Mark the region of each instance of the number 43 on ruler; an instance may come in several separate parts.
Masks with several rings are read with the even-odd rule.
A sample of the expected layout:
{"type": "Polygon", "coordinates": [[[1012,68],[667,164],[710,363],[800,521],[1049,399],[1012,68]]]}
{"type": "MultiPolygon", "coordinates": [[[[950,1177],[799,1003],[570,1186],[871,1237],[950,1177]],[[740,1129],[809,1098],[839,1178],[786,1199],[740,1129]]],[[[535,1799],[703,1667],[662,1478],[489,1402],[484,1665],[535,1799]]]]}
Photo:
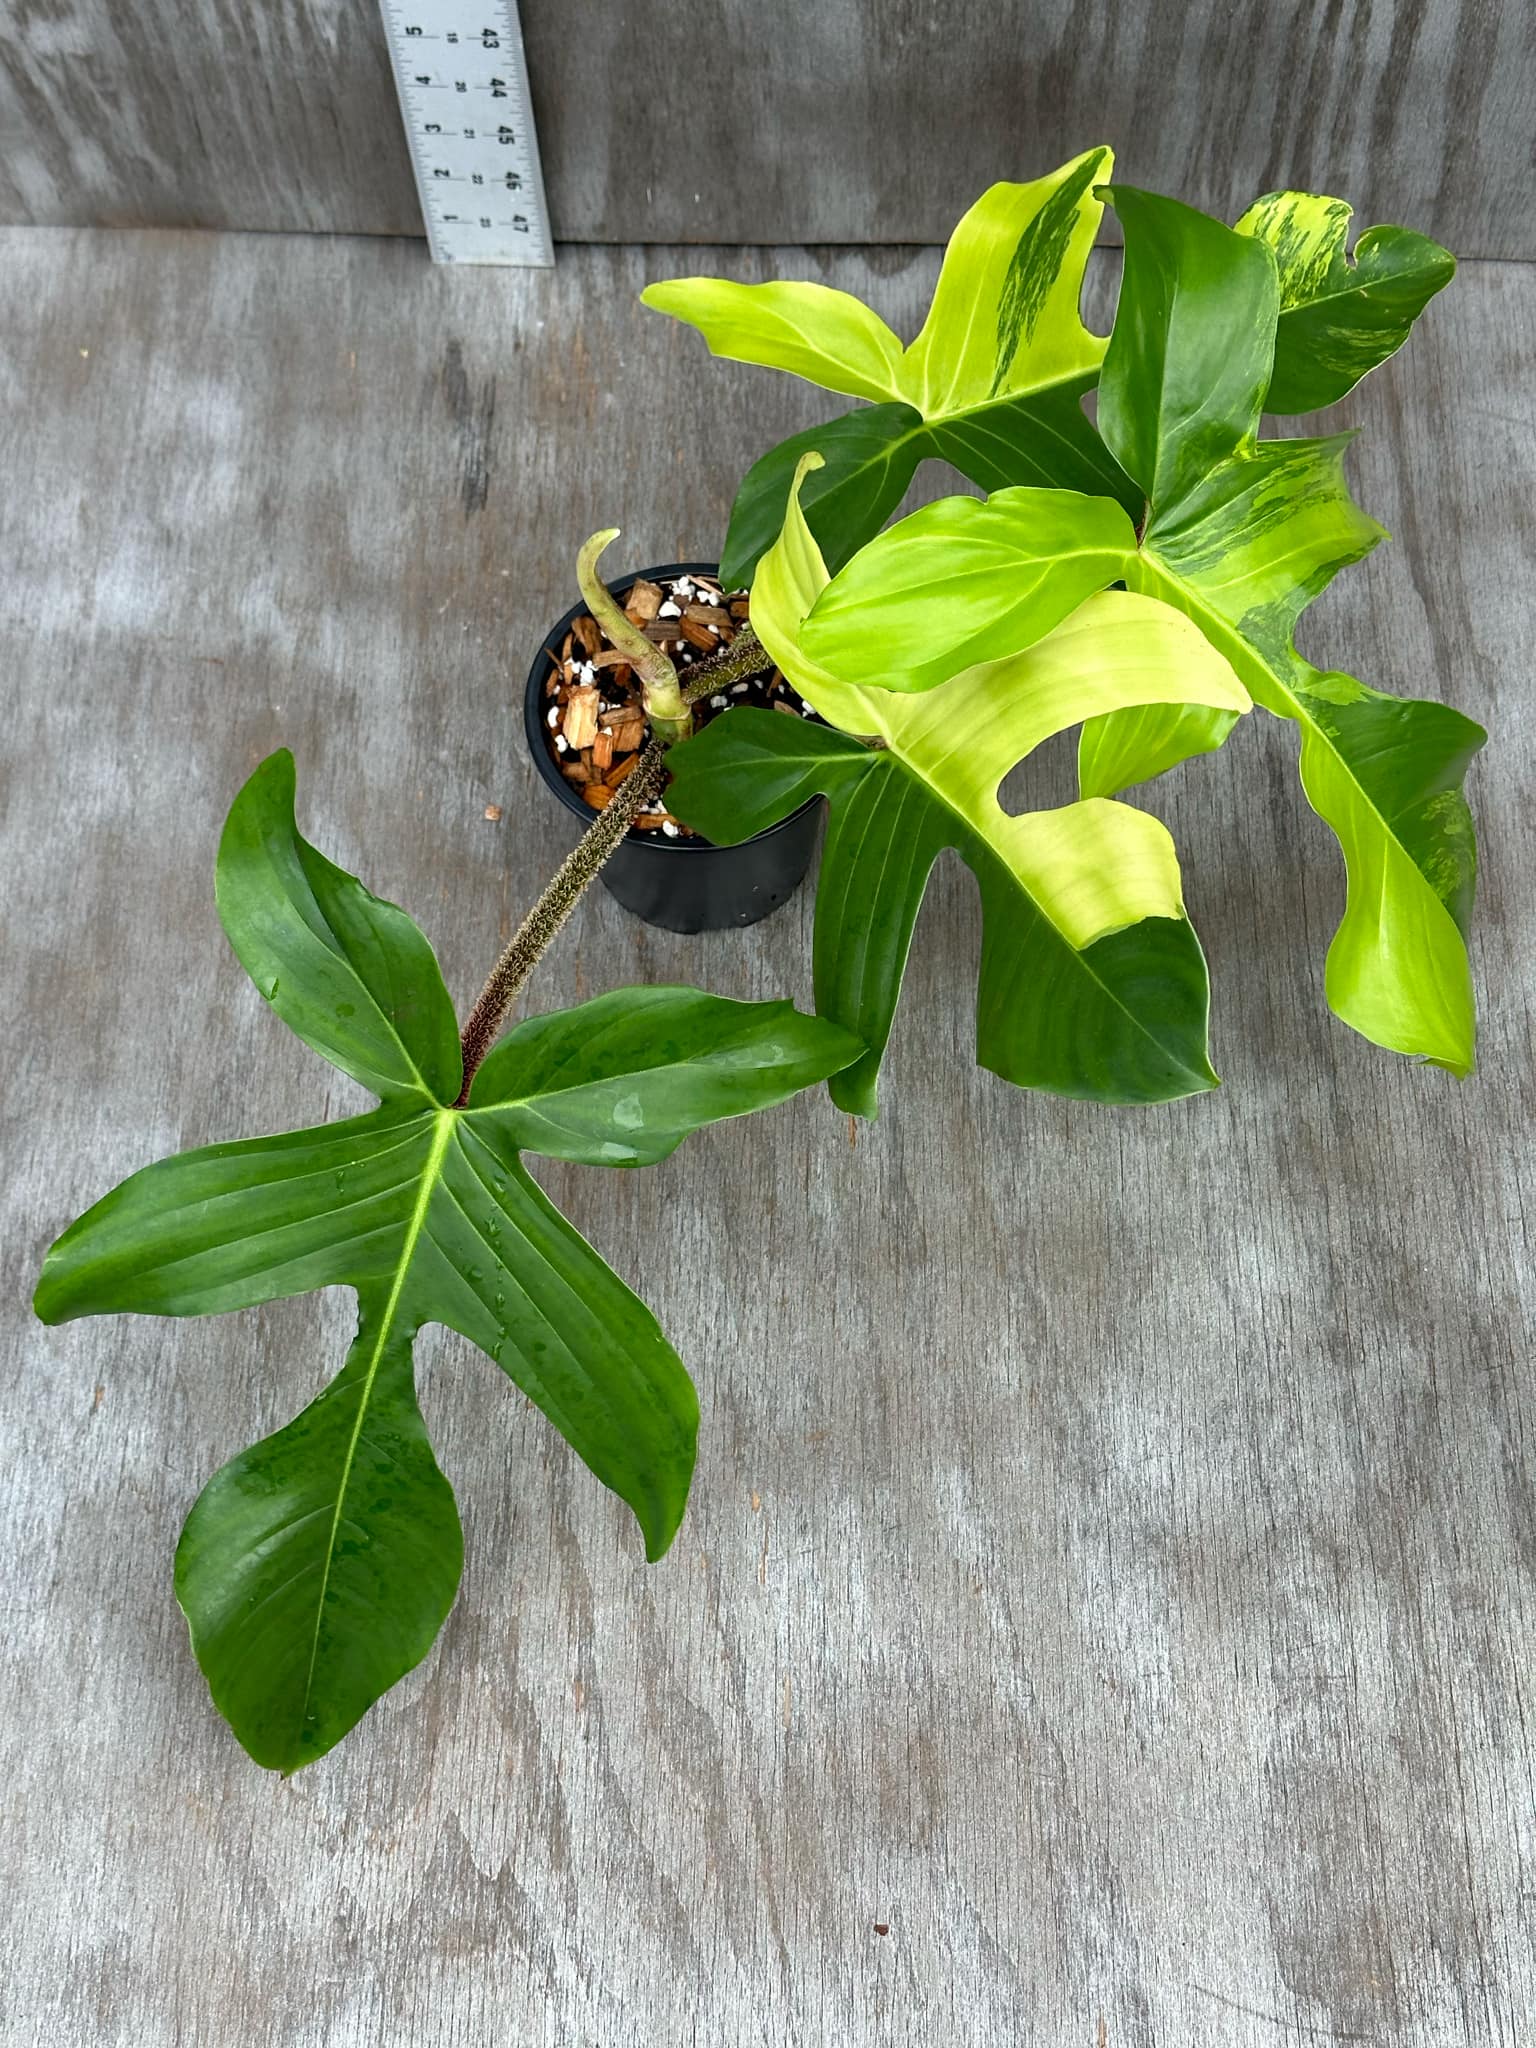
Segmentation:
{"type": "Polygon", "coordinates": [[[433,261],[437,262],[548,267],[554,262],[516,0],[381,0],[384,24],[433,261]]]}

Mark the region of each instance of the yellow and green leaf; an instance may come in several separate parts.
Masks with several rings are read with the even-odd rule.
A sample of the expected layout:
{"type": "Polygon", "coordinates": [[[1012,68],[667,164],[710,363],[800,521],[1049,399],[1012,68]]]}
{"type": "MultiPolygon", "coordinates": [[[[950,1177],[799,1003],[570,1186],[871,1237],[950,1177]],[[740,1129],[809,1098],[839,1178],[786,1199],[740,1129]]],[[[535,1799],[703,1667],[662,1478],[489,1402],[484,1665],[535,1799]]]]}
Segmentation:
{"type": "Polygon", "coordinates": [[[1361,235],[1351,258],[1346,248],[1353,209],[1343,200],[1320,194],[1289,191],[1268,194],[1255,202],[1236,223],[1236,231],[1268,245],[1276,261],[1281,298],[1273,368],[1263,410],[1280,416],[1301,413],[1334,404],[1402,346],[1422,309],[1454,276],[1455,260],[1447,250],[1422,234],[1392,226],[1375,226],[1361,235]]]}
{"type": "Polygon", "coordinates": [[[818,596],[802,633],[805,656],[844,680],[894,691],[925,691],[983,663],[1022,652],[1067,617],[1084,599],[1122,577],[1137,541],[1125,510],[1111,499],[1025,486],[1003,490],[984,500],[953,496],[922,508],[869,542],[818,596]]]}
{"type": "MultiPolygon", "coordinates": [[[[1293,636],[1300,614],[1340,568],[1366,554],[1384,536],[1351,499],[1342,468],[1347,438],[1259,442],[1279,298],[1270,246],[1166,199],[1116,191],[1127,239],[1122,304],[1104,367],[1099,418],[1109,445],[1146,496],[1142,544],[1125,572],[1128,586],[1182,610],[1226,657],[1258,703],[1299,728],[1305,794],[1339,839],[1349,880],[1345,914],[1329,950],[1325,989],[1336,1014],[1372,1041],[1466,1074],[1474,1064],[1475,1008],[1463,934],[1475,875],[1475,842],[1460,779],[1485,735],[1472,721],[1439,703],[1394,698],[1341,675],[1322,676],[1296,653],[1293,636]]],[[[1101,752],[1120,788],[1168,766],[1166,734],[1134,732],[1118,713],[1095,734],[1085,787],[1106,787],[1101,752]]],[[[1180,728],[1182,751],[1197,751],[1202,721],[1194,714],[1180,728]]]]}
{"type": "Polygon", "coordinates": [[[1083,275],[1103,211],[1093,189],[1108,179],[1114,160],[1107,147],[1087,151],[1054,173],[1028,183],[995,183],[966,213],[951,234],[925,324],[901,357],[892,397],[905,398],[930,422],[1011,396],[1090,378],[1102,361],[1106,342],[1086,329],[1078,311],[1083,275]]]}
{"type": "Polygon", "coordinates": [[[782,369],[830,390],[876,402],[901,398],[902,344],[885,322],[853,295],[812,282],[776,281],[750,285],[705,276],[656,282],[641,292],[642,303],[696,327],[715,356],[782,369]]]}
{"type": "Polygon", "coordinates": [[[829,567],[839,569],[898,505],[921,459],[947,459],[989,492],[1010,484],[1034,483],[1133,501],[1134,493],[1081,407],[1097,378],[1106,343],[1083,324],[1079,307],[1085,265],[1103,210],[1093,188],[1110,173],[1112,154],[1098,147],[1039,180],[993,185],[956,225],[922,330],[904,350],[885,324],[855,300],[817,285],[741,285],[710,278],[678,279],[646,287],[644,303],[696,327],[716,355],[792,371],[834,391],[872,401],[872,412],[855,411],[769,451],[749,472],[737,494],[721,568],[730,580],[746,582],[782,527],[791,483],[808,448],[824,455],[825,467],[803,482],[803,508],[829,567]]]}
{"type": "Polygon", "coordinates": [[[1104,1102],[1162,1102],[1215,1085],[1206,1044],[1208,993],[1203,956],[1184,912],[1176,854],[1164,826],[1144,813],[1098,798],[1019,817],[1002,810],[997,791],[1009,771],[1054,732],[1131,706],[1196,703],[1232,719],[1249,701],[1228,665],[1175,610],[1134,593],[1099,590],[1020,652],[905,696],[845,678],[817,660],[804,629],[830,579],[800,506],[797,480],[780,539],[762,562],[754,592],[753,623],[773,657],[836,731],[762,712],[734,711],[673,752],[672,805],[708,836],[729,842],[750,836],[819,792],[832,806],[817,902],[814,967],[818,1009],[871,1048],[832,1082],[833,1100],[859,1114],[875,1114],[877,1073],[891,1027],[915,920],[933,862],[946,846],[959,852],[980,882],[985,928],[976,1017],[980,1062],[1016,1084],[1104,1102]]]}

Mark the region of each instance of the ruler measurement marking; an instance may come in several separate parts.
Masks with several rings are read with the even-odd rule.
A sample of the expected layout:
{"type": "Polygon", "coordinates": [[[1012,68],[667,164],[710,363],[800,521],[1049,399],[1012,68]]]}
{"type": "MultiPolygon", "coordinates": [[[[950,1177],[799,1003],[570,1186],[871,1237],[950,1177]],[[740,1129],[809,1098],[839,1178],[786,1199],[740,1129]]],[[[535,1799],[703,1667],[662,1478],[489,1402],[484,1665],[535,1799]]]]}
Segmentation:
{"type": "Polygon", "coordinates": [[[435,262],[547,266],[554,261],[515,0],[380,0],[392,64],[432,257],[435,262]],[[516,201],[511,214],[499,212],[511,197],[516,201]],[[480,112],[488,97],[494,112],[480,112]]]}

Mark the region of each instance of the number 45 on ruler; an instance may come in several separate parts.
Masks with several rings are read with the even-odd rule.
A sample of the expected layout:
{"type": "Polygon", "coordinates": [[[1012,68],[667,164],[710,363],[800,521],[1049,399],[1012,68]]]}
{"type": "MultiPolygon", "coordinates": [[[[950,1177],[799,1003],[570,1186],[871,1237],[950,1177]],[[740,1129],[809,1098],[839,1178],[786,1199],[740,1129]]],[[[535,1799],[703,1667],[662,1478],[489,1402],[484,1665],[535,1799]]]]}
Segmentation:
{"type": "Polygon", "coordinates": [[[553,255],[516,0],[380,0],[392,64],[433,260],[442,263],[550,266],[553,255]]]}

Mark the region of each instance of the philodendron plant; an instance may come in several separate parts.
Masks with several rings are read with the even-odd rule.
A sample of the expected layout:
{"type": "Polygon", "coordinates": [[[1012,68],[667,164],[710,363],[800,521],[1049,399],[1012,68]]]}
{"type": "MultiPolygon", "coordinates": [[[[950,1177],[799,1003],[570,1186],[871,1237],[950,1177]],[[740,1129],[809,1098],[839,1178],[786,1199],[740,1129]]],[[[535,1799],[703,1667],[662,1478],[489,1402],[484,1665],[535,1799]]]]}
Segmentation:
{"type": "Polygon", "coordinates": [[[732,513],[723,573],[751,587],[750,628],[682,676],[597,580],[605,532],[582,547],[577,578],[589,609],[641,685],[653,737],[502,956],[461,1031],[427,939],[299,836],[291,758],[275,754],[237,796],[219,851],[216,894],[225,931],[260,993],[297,1035],[379,1097],[378,1109],[333,1125],[193,1151],[138,1172],[68,1229],[47,1256],[36,1303],[47,1322],[100,1312],[210,1314],[343,1283],[358,1293],[359,1333],[337,1378],[294,1422],[225,1465],[194,1504],[176,1555],[176,1589],[215,1701],[256,1760],[287,1772],[325,1753],[428,1649],[453,1599],[462,1560],[458,1518],[415,1402],[412,1341],[424,1322],[445,1322],[497,1361],[638,1518],[648,1558],[666,1551],[686,1505],[698,1414],[692,1383],[649,1313],[536,1187],[522,1154],[629,1168],[662,1159],[700,1125],[771,1105],[822,1079],[842,1108],[870,1117],[915,918],[938,853],[955,849],[978,877],[985,921],[977,1007],[978,1059],[1009,1082],[1108,1104],[1160,1103],[1211,1087],[1207,977],[1168,831],[1122,793],[1223,743],[1253,702],[1299,727],[1303,788],[1345,852],[1349,896],[1325,969],[1329,1003],[1367,1038],[1465,1075],[1473,1065],[1473,1004],[1464,941],[1476,856],[1460,778],[1484,734],[1459,713],[1311,667],[1292,644],[1300,611],[1383,535],[1350,498],[1341,467],[1347,438],[1261,440],[1260,418],[1330,405],[1395,350],[1454,264],[1432,241],[1374,228],[1347,255],[1348,206],[1313,194],[1270,195],[1229,228],[1176,202],[1109,183],[1109,152],[1097,149],[1034,184],[993,186],[956,228],[924,328],[909,347],[859,301],[820,286],[688,280],[650,287],[645,300],[699,327],[716,353],[797,371],[867,404],[768,452],[747,475],[732,513]],[[711,840],[739,841],[820,795],[831,808],[814,923],[815,1016],[671,987],[627,989],[504,1028],[540,956],[637,815],[670,778],[668,806],[711,840]],[[1078,800],[1048,812],[1005,814],[997,793],[1010,769],[1050,735],[1078,730],[1078,800]],[[736,708],[691,735],[692,704],[772,659],[820,715],[816,722],[736,708]],[[1083,270],[1107,200],[1125,232],[1124,276],[1112,335],[1095,336],[1079,316],[1083,270]],[[991,495],[946,498],[881,531],[925,456],[945,457],[991,495]]]}
{"type": "Polygon", "coordinates": [[[1465,945],[1477,856],[1461,778],[1486,735],[1460,712],[1313,667],[1293,646],[1298,617],[1334,576],[1386,536],[1351,498],[1342,467],[1350,435],[1263,440],[1260,419],[1331,405],[1402,344],[1416,315],[1455,272],[1448,252],[1408,230],[1375,227],[1346,255],[1350,207],[1317,194],[1262,197],[1230,228],[1176,201],[1109,183],[1110,152],[1098,148],[1034,184],[993,186],[955,229],[923,329],[908,347],[864,304],[816,283],[745,286],[701,277],[649,287],[646,302],[696,326],[717,354],[795,371],[830,389],[875,402],[781,444],[750,470],[733,507],[723,573],[755,578],[753,621],[774,657],[835,728],[883,740],[895,760],[859,763],[837,733],[773,729],[757,713],[719,722],[690,742],[673,809],[721,837],[761,827],[815,788],[833,801],[816,930],[817,1008],[855,1028],[871,1050],[832,1084],[839,1101],[866,1110],[928,867],[939,846],[956,845],[978,874],[988,915],[980,1004],[980,1058],[1011,1080],[1117,1101],[1158,1099],[1214,1083],[1205,1057],[1205,975],[1167,834],[1119,794],[1223,743],[1250,700],[1299,728],[1302,787],[1344,851],[1348,901],[1326,961],[1326,997],[1338,1016],[1374,1042],[1467,1075],[1474,1062],[1474,1005],[1465,945]],[[1033,734],[1079,725],[1079,803],[1026,820],[1006,819],[994,803],[1009,713],[1029,702],[1033,734]],[[1111,336],[1090,333],[1079,312],[1085,262],[1106,200],[1118,212],[1126,252],[1111,336]],[[991,495],[944,499],[877,533],[925,455],[944,456],[991,495]],[[1081,401],[1097,385],[1096,426],[1081,401]]]}
{"type": "Polygon", "coordinates": [[[430,1646],[454,1599],[463,1555],[454,1497],[434,1458],[414,1393],[413,1341],[424,1322],[446,1323],[497,1362],[636,1515],[649,1558],[664,1554],[685,1511],[699,1411],[690,1379],[653,1318],[544,1195],[521,1162],[523,1153],[611,1168],[654,1164],[702,1125],[773,1104],[843,1065],[859,1048],[842,1029],[780,1003],[735,1003],[683,987],[624,988],[563,1012],[528,1017],[490,1047],[541,933],[532,932],[460,1033],[433,951],[417,926],[307,844],[295,827],[293,758],[276,753],[236,797],[219,847],[216,902],[229,941],[259,992],[296,1035],[380,1098],[375,1110],[337,1123],[191,1151],[140,1170],[81,1218],[50,1250],[36,1296],[45,1321],[108,1311],[193,1315],[225,1311],[340,1284],[357,1290],[359,1331],[340,1373],[295,1421],[226,1464],[194,1504],[177,1549],[174,1586],[215,1701],[255,1760],[286,1772],[324,1753],[430,1646]]]}

